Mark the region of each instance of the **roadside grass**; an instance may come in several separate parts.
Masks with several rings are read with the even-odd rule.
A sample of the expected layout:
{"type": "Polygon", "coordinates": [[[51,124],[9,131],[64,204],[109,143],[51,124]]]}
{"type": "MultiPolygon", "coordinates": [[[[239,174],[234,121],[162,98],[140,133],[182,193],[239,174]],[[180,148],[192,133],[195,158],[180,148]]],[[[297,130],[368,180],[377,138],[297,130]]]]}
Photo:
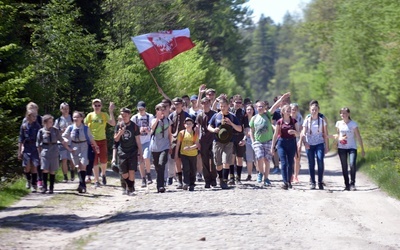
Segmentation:
{"type": "Polygon", "coordinates": [[[0,210],[2,210],[8,207],[21,198],[30,193],[30,190],[25,187],[26,182],[24,178],[19,178],[14,181],[6,183],[0,186],[0,210]]]}
{"type": "Polygon", "coordinates": [[[377,148],[368,148],[366,151],[366,155],[364,159],[358,156],[358,165],[360,170],[365,173],[371,178],[379,185],[381,189],[391,196],[399,200],[400,200],[400,151],[392,151],[384,150],[377,148]]]}

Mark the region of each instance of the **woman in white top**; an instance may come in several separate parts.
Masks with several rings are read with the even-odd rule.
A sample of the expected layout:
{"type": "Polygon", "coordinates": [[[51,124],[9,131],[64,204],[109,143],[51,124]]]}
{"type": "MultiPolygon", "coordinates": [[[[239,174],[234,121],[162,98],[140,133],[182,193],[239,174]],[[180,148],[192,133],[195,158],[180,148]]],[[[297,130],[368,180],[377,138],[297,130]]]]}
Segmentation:
{"type": "Polygon", "coordinates": [[[315,174],[315,157],[317,157],[318,173],[318,187],[320,190],[324,189],[323,181],[324,169],[324,156],[329,150],[328,138],[327,131],[327,125],[325,121],[318,115],[319,107],[316,103],[310,106],[310,111],[311,115],[304,120],[302,134],[304,136],[303,141],[306,151],[308,159],[310,179],[310,189],[316,189],[315,174]]]}
{"type": "Polygon", "coordinates": [[[365,154],[363,143],[358,127],[357,123],[350,119],[350,112],[349,108],[345,107],[340,110],[340,115],[342,120],[336,122],[337,133],[338,141],[338,154],[341,162],[343,175],[345,184],[345,190],[349,191],[352,190],[352,191],[356,190],[355,184],[356,172],[357,146],[357,140],[361,148],[361,153],[364,158],[365,154]],[[350,165],[350,182],[349,180],[348,165],[350,165]]]}

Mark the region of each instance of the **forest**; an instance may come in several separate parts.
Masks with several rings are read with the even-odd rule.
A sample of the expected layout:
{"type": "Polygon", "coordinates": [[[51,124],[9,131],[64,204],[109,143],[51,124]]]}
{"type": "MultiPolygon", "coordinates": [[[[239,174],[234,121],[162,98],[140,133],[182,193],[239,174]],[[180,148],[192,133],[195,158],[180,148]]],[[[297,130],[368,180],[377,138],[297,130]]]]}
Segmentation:
{"type": "Polygon", "coordinates": [[[302,15],[287,13],[282,23],[274,23],[271,18],[263,16],[255,23],[251,18],[252,11],[245,6],[246,0],[149,0],[145,1],[127,0],[22,0],[16,1],[0,0],[0,153],[0,178],[21,172],[17,158],[17,137],[27,102],[33,101],[39,105],[39,113],[59,116],[59,103],[68,102],[72,110],[90,111],[92,98],[100,98],[105,102],[114,101],[118,109],[125,106],[134,109],[138,100],[145,100],[149,107],[154,107],[162,98],[135,47],[130,37],[157,31],[189,28],[196,47],[155,68],[152,72],[163,90],[169,97],[196,94],[200,85],[204,84],[230,96],[238,93],[253,100],[266,100],[272,103],[274,97],[290,90],[292,102],[298,102],[304,115],[308,112],[308,102],[313,99],[319,100],[321,112],[326,115],[330,124],[330,133],[334,132],[335,121],[340,119],[339,110],[343,107],[350,107],[352,119],[358,122],[366,146],[393,152],[400,150],[400,114],[398,109],[400,85],[400,0],[313,0],[304,8],[302,15]]]}

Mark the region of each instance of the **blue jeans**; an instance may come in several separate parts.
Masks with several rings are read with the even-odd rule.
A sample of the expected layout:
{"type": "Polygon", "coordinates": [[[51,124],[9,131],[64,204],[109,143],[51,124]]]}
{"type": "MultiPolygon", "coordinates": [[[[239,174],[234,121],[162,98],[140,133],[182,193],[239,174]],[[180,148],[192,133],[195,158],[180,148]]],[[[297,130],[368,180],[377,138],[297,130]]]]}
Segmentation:
{"type": "Polygon", "coordinates": [[[356,167],[357,149],[342,149],[338,148],[338,153],[341,163],[343,176],[346,187],[350,185],[354,185],[355,184],[356,172],[356,167]],[[349,183],[348,165],[350,165],[350,181],[349,183]]]}
{"type": "Polygon", "coordinates": [[[317,157],[318,175],[318,183],[322,183],[323,182],[324,168],[324,151],[325,147],[323,142],[320,144],[314,145],[310,145],[310,149],[307,149],[306,151],[308,159],[309,171],[310,176],[311,180],[311,183],[315,184],[315,157],[317,157]]]}
{"type": "Polygon", "coordinates": [[[297,148],[296,147],[296,140],[295,138],[287,139],[283,138],[279,138],[277,142],[277,150],[281,163],[282,171],[281,171],[283,182],[286,183],[290,182],[291,177],[293,173],[294,159],[294,157],[296,153],[297,148]]]}

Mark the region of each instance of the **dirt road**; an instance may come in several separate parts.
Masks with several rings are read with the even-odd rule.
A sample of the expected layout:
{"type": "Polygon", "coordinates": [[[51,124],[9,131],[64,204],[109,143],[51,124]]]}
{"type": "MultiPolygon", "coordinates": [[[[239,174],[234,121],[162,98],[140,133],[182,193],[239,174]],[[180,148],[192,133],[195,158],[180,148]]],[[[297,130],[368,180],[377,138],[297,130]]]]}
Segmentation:
{"type": "Polygon", "coordinates": [[[164,194],[156,194],[155,183],[144,189],[137,186],[137,195],[130,197],[122,195],[115,175],[108,178],[111,185],[99,188],[90,187],[87,194],[78,195],[75,190],[77,183],[56,184],[54,195],[31,194],[7,210],[0,212],[0,249],[290,249],[400,249],[400,202],[388,197],[374,184],[359,172],[357,176],[357,191],[343,191],[343,180],[337,155],[325,159],[326,168],[325,175],[326,190],[309,190],[307,164],[303,156],[300,184],[287,191],[280,189],[281,175],[270,175],[273,185],[269,188],[260,188],[255,181],[246,182],[228,190],[212,189],[208,190],[203,188],[204,183],[199,183],[194,192],[176,190],[174,185],[170,186],[164,194]]]}

